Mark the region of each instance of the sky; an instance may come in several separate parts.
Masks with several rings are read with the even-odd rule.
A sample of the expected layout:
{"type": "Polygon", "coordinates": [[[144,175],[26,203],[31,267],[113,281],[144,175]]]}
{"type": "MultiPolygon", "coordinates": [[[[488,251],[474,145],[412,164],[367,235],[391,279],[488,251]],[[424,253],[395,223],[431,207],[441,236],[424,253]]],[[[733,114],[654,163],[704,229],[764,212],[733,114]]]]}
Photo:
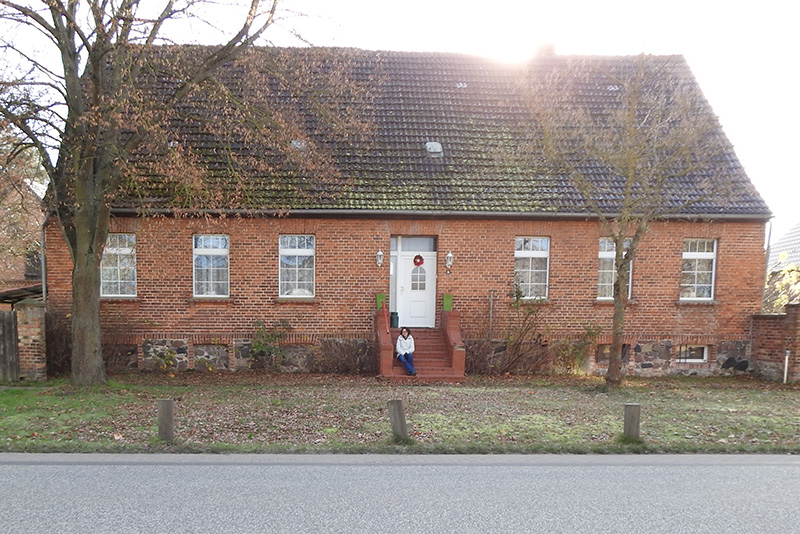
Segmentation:
{"type": "Polygon", "coordinates": [[[282,32],[292,28],[315,46],[345,46],[377,50],[459,52],[516,63],[529,59],[543,46],[554,46],[556,54],[681,54],[686,58],[751,179],[775,216],[767,231],[774,241],[800,222],[800,171],[794,161],[799,139],[800,107],[797,94],[800,5],[796,0],[763,0],[759,2],[739,0],[549,0],[283,0],[282,6],[287,16],[273,34],[275,45],[296,44],[282,32]]]}

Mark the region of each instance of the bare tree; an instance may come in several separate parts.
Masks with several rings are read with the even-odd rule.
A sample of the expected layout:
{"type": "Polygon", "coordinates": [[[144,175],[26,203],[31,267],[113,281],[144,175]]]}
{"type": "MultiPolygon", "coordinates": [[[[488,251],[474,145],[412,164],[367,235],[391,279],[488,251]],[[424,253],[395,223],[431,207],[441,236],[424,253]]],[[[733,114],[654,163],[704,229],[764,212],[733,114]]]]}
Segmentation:
{"type": "Polygon", "coordinates": [[[557,176],[571,187],[576,199],[575,211],[596,217],[614,246],[612,345],[606,380],[611,387],[620,386],[624,378],[621,369],[625,315],[628,304],[630,267],[643,237],[653,222],[670,218],[709,219],[726,208],[737,194],[754,193],[714,115],[682,58],[674,56],[646,56],[615,58],[555,56],[544,54],[532,62],[521,86],[521,94],[535,126],[529,133],[531,141],[521,151],[526,161],[543,174],[557,176]]]}
{"type": "MultiPolygon", "coordinates": [[[[240,145],[257,138],[266,145],[277,137],[292,137],[292,116],[267,113],[256,97],[252,102],[243,97],[241,80],[237,86],[226,85],[213,78],[221,66],[251,60],[253,75],[281,71],[274,58],[244,53],[275,21],[278,0],[251,0],[241,16],[241,25],[224,45],[209,47],[172,47],[162,36],[164,27],[178,19],[195,16],[209,3],[201,0],[165,0],[158,11],[151,11],[155,3],[136,0],[105,1],[95,0],[0,0],[0,19],[3,23],[4,49],[21,69],[5,72],[0,83],[0,114],[38,151],[49,179],[49,197],[73,260],[72,341],[72,382],[78,385],[103,383],[106,379],[101,349],[100,310],[100,263],[109,228],[109,213],[121,195],[153,194],[152,178],[160,188],[170,186],[172,199],[164,205],[210,209],[234,195],[248,196],[242,187],[229,184],[212,193],[207,168],[201,168],[202,158],[187,145],[180,132],[170,134],[170,125],[177,120],[217,133],[224,129],[240,145]],[[35,56],[33,48],[49,51],[51,56],[35,56]]],[[[237,164],[221,156],[228,175],[258,163],[253,155],[245,162],[243,150],[237,164]]],[[[325,157],[313,158],[313,142],[300,158],[306,166],[325,157]]],[[[231,7],[224,14],[230,20],[231,7]]]]}

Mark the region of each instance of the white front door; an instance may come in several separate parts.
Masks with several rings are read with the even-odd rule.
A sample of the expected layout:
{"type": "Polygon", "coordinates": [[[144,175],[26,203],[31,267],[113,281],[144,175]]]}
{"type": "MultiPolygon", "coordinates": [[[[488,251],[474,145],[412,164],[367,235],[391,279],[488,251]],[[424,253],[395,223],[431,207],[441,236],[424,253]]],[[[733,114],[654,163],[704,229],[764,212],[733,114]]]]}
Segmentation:
{"type": "Polygon", "coordinates": [[[436,252],[408,252],[400,251],[397,256],[397,283],[396,292],[398,296],[398,310],[399,326],[418,327],[435,327],[436,283],[436,252]]]}

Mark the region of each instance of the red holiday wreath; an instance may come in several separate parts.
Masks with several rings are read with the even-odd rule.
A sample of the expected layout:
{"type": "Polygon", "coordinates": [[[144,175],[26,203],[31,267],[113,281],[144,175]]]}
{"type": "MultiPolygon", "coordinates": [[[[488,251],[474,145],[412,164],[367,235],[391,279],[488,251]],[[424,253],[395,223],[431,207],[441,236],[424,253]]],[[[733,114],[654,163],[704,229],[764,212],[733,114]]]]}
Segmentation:
{"type": "Polygon", "coordinates": [[[413,261],[415,266],[421,266],[424,262],[424,260],[422,256],[420,255],[416,255],[413,261]]]}

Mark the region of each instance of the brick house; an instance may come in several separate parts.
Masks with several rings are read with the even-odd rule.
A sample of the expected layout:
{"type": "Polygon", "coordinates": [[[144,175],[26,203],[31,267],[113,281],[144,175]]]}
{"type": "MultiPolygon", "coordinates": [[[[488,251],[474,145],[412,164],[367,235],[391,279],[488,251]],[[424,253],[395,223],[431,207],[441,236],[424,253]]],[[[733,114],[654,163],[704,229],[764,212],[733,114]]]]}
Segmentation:
{"type": "MultiPolygon", "coordinates": [[[[154,194],[116,200],[102,273],[104,343],[131,351],[133,364],[144,368],[158,351],[174,351],[181,368],[246,367],[256,325],[285,321],[293,327],[283,341],[292,351],[292,365],[302,368],[325,356],[341,339],[363,347],[378,339],[381,375],[394,376],[390,344],[397,331],[385,328],[396,313],[398,324],[412,327],[420,349],[420,377],[457,378],[464,373],[464,341],[502,338],[516,316],[509,293],[516,281],[524,297],[539,299],[544,311],[543,335],[551,340],[576,338],[593,325],[603,329],[590,367],[602,369],[605,346],[610,342],[611,309],[608,243],[600,225],[566,176],[535,174],[498,155],[492,148],[522,143],[520,124],[528,118],[513,85],[520,68],[477,58],[451,54],[349,51],[359,62],[357,72],[370,81],[370,111],[375,121],[375,136],[364,146],[333,147],[332,154],[342,177],[331,190],[311,177],[252,176],[250,182],[258,194],[257,208],[234,200],[199,217],[176,217],[154,194]],[[375,309],[384,296],[389,305],[386,316],[375,309]]],[[[707,199],[653,224],[641,243],[631,274],[631,299],[626,318],[627,367],[631,373],[712,372],[725,357],[746,355],[750,345],[750,317],[760,310],[765,266],[764,231],[771,214],[731,152],[724,160],[735,194],[732,199],[707,199]]],[[[48,225],[46,234],[47,302],[49,310],[69,310],[71,259],[55,225],[48,225]]],[[[697,86],[682,57],[665,58],[682,81],[697,86]]],[[[601,107],[615,89],[597,84],[592,97],[601,107]]],[[[636,58],[593,58],[611,67],[628,64],[636,58]]],[[[199,149],[207,138],[184,136],[199,149]]],[[[613,195],[614,181],[598,170],[613,195]]],[[[534,60],[558,63],[559,56],[534,60]]]]}

